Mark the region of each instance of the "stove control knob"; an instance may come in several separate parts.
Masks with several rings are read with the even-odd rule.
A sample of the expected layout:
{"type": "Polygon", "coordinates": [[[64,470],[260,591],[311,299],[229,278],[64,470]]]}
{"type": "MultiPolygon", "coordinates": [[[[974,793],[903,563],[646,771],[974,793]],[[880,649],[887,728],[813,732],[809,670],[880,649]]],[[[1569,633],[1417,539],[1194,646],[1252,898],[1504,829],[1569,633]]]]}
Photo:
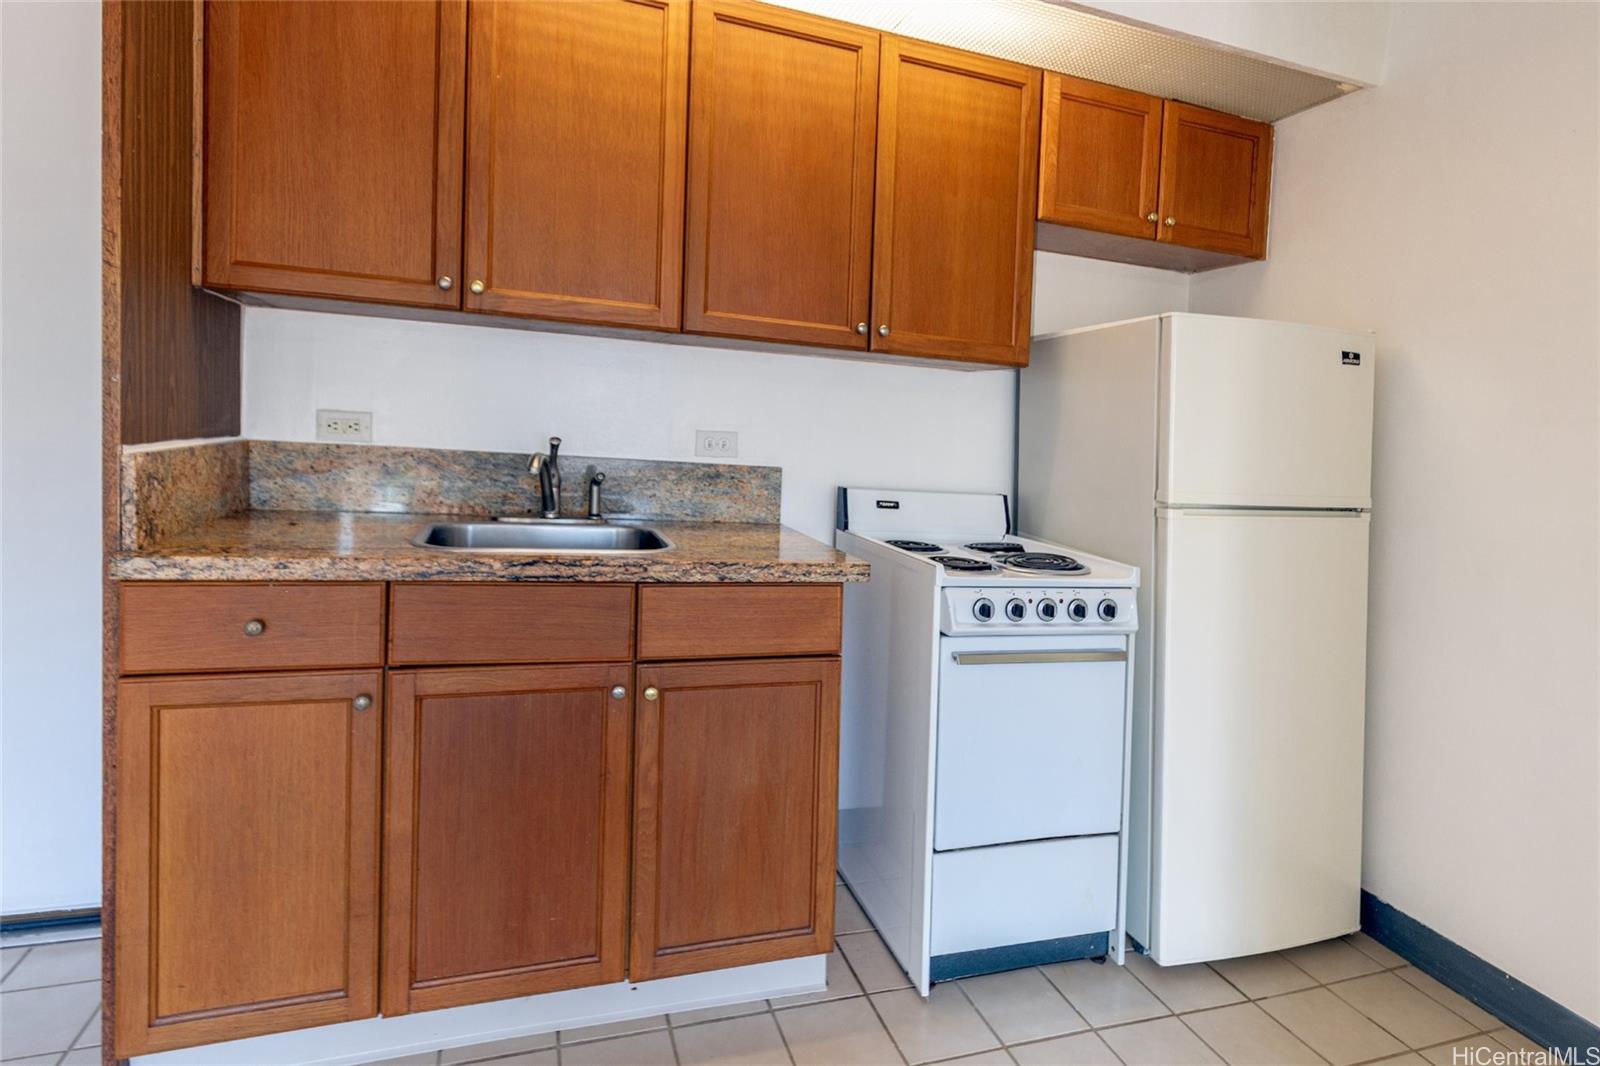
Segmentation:
{"type": "Polygon", "coordinates": [[[1115,621],[1118,613],[1118,606],[1115,600],[1108,598],[1100,601],[1097,608],[1097,613],[1100,620],[1109,623],[1115,621]]]}
{"type": "Polygon", "coordinates": [[[1068,603],[1066,610],[1069,619],[1074,622],[1083,622],[1088,616],[1088,607],[1087,602],[1080,598],[1075,598],[1068,603]]]}
{"type": "Polygon", "coordinates": [[[1056,601],[1049,599],[1041,599],[1036,607],[1036,613],[1039,619],[1046,622],[1052,622],[1056,620],[1058,615],[1058,605],[1056,601]]]}
{"type": "Polygon", "coordinates": [[[972,610],[974,618],[980,622],[987,622],[993,620],[995,613],[995,606],[992,600],[986,597],[981,597],[974,602],[972,610]]]}
{"type": "Polygon", "coordinates": [[[1012,598],[1007,602],[1005,610],[1009,620],[1013,622],[1022,622],[1027,616],[1027,607],[1023,600],[1016,598],[1012,598]]]}

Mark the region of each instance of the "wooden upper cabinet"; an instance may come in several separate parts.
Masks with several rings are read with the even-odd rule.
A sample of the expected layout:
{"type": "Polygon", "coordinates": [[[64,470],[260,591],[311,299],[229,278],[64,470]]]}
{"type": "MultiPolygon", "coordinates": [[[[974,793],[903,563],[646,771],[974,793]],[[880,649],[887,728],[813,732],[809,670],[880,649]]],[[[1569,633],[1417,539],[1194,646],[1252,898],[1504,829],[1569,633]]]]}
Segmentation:
{"type": "Polygon", "coordinates": [[[1169,100],[1165,105],[1159,211],[1161,218],[1158,239],[1186,246],[1263,259],[1266,249],[1273,128],[1267,124],[1169,100]]]}
{"type": "Polygon", "coordinates": [[[867,347],[878,70],[878,33],[864,28],[742,0],[698,0],[694,5],[684,290],[684,329],[698,332],[859,348],[867,347]]]}
{"type": "Polygon", "coordinates": [[[1026,364],[1030,330],[1041,76],[1039,70],[916,41],[886,36],[882,45],[871,340],[873,350],[1017,366],[1026,364]]]}
{"type": "Polygon", "coordinates": [[[465,0],[303,3],[212,0],[205,5],[205,89],[203,281],[207,286],[454,308],[458,306],[466,14],[465,0]]]}
{"type": "Polygon", "coordinates": [[[605,324],[675,329],[680,321],[683,201],[689,30],[688,0],[601,0],[567,3],[473,1],[471,12],[466,185],[465,265],[467,309],[605,324]]]}
{"type": "Polygon", "coordinates": [[[373,1016],[377,1009],[379,805],[380,671],[125,681],[119,686],[116,731],[116,937],[115,1058],[373,1016]]]}
{"type": "Polygon", "coordinates": [[[1039,218],[1044,221],[1146,238],[1156,237],[1162,127],[1162,101],[1157,97],[1047,71],[1044,76],[1044,97],[1040,159],[1039,218]]]}
{"type": "Polygon", "coordinates": [[[785,958],[828,953],[832,945],[838,756],[839,664],[838,658],[640,665],[636,713],[631,980],[643,980],[785,958]]]}
{"type": "Polygon", "coordinates": [[[618,981],[625,977],[631,700],[631,664],[598,664],[392,672],[387,739],[383,1012],[390,1015],[618,981]]]}

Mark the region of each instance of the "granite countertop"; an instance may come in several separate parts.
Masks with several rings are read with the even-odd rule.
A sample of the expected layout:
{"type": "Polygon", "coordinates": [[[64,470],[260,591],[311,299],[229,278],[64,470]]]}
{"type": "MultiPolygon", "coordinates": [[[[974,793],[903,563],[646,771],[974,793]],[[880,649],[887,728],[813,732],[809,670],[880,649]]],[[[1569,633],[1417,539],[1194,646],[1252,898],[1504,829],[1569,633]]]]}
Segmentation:
{"type": "Polygon", "coordinates": [[[531,555],[444,551],[413,546],[410,538],[427,522],[468,520],[459,515],[387,514],[354,512],[254,510],[209,520],[188,530],[164,536],[146,548],[119,552],[110,559],[110,576],[120,580],[317,581],[550,581],[838,583],[866,581],[870,566],[802,533],[775,524],[652,520],[642,523],[658,529],[674,546],[646,554],[531,555]]]}

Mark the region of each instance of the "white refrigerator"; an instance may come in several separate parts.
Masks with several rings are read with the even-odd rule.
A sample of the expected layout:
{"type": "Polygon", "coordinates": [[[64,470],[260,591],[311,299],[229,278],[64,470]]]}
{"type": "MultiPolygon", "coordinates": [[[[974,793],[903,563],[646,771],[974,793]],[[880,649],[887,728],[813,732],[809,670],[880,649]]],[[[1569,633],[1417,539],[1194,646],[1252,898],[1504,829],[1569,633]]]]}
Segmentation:
{"type": "Polygon", "coordinates": [[[1142,653],[1135,662],[1128,931],[1161,965],[1230,958],[1322,940],[1359,928],[1363,748],[1374,336],[1293,324],[1197,314],[1168,314],[1033,339],[1031,365],[1018,376],[1018,530],[1138,565],[1148,577],[1139,592],[1142,653]]]}

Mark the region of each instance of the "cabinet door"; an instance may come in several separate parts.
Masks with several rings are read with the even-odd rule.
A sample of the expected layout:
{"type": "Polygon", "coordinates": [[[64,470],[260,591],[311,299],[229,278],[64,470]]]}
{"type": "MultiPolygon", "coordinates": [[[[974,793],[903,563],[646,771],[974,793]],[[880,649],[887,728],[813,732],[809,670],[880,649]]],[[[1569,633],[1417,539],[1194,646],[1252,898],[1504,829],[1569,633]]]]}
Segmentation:
{"type": "Polygon", "coordinates": [[[1273,129],[1270,125],[1168,100],[1164,109],[1159,213],[1162,219],[1158,239],[1192,247],[1261,258],[1266,254],[1267,227],[1273,129]]]}
{"type": "Polygon", "coordinates": [[[474,1],[471,9],[466,232],[467,309],[588,322],[674,329],[680,322],[683,192],[689,26],[688,0],[598,0],[576,3],[474,1]]]}
{"type": "Polygon", "coordinates": [[[378,968],[379,671],[122,682],[118,695],[115,906],[117,995],[116,1048],[117,1058],[372,1016],[376,1010],[378,968]]]}
{"type": "Polygon", "coordinates": [[[1044,99],[1041,140],[1039,218],[1044,221],[1145,238],[1155,238],[1163,102],[1157,97],[1047,71],[1044,77],[1044,99]]]}
{"type": "Polygon", "coordinates": [[[211,1],[205,7],[204,283],[209,286],[445,307],[458,307],[466,15],[465,0],[303,3],[211,1]]]}
{"type": "Polygon", "coordinates": [[[741,0],[708,0],[694,4],[683,325],[691,331],[860,348],[867,346],[878,67],[878,33],[859,27],[741,0]]]}
{"type": "Polygon", "coordinates": [[[630,665],[613,664],[391,672],[387,728],[383,1012],[390,1015],[617,981],[625,977],[630,665]]]}
{"type": "Polygon", "coordinates": [[[1029,336],[1039,136],[1040,71],[912,40],[885,36],[882,47],[871,335],[873,350],[1008,365],[1026,365],[1029,336]]]}
{"type": "Polygon", "coordinates": [[[837,658],[639,665],[636,736],[631,979],[642,980],[830,951],[832,940],[838,744],[839,662],[837,658]]]}

